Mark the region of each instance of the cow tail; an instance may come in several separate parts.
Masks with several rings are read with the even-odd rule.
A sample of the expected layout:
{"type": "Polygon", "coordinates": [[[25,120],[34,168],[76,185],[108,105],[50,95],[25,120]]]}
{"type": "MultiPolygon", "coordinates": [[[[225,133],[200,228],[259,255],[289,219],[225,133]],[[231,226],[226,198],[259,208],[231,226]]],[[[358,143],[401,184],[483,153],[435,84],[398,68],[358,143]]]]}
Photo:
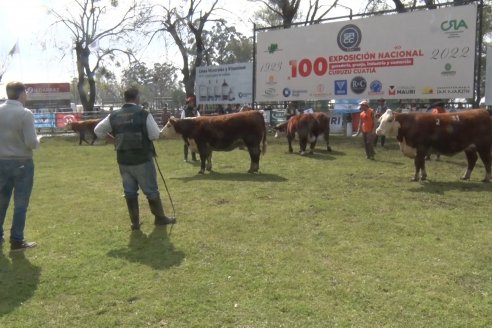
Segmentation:
{"type": "Polygon", "coordinates": [[[267,147],[267,139],[266,141],[267,135],[267,131],[266,124],[267,123],[263,124],[263,132],[262,145],[262,149],[261,151],[263,155],[265,155],[267,147]]]}

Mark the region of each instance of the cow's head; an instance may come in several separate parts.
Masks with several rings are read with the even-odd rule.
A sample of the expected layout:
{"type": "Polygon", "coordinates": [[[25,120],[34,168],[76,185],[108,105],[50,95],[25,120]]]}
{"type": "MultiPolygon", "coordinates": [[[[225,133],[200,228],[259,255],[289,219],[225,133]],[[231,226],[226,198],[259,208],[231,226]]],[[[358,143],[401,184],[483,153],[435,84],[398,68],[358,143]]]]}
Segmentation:
{"type": "Polygon", "coordinates": [[[376,135],[396,136],[398,132],[398,130],[400,126],[399,122],[395,120],[395,115],[391,109],[387,109],[385,113],[379,118],[379,126],[376,131],[376,135]]]}
{"type": "Polygon", "coordinates": [[[281,133],[285,133],[287,131],[287,127],[288,121],[285,122],[277,124],[274,128],[276,132],[275,134],[275,138],[278,138],[280,134],[281,133]]]}
{"type": "Polygon", "coordinates": [[[160,134],[161,137],[171,138],[172,137],[177,137],[178,135],[178,133],[176,131],[174,126],[177,120],[175,117],[171,116],[165,126],[161,129],[160,134]]]}

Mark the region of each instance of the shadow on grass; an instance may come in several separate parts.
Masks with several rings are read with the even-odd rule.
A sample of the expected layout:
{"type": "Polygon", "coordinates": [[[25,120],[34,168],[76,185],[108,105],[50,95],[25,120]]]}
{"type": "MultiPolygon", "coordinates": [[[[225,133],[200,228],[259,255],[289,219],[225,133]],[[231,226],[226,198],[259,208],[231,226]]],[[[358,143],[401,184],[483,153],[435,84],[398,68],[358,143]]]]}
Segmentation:
{"type": "Polygon", "coordinates": [[[407,189],[411,192],[425,192],[433,194],[443,194],[448,191],[452,191],[457,190],[465,192],[470,191],[476,192],[477,191],[485,191],[492,192],[492,184],[490,183],[477,182],[463,181],[456,181],[448,182],[428,180],[424,182],[408,182],[414,184],[414,187],[407,189]]]}
{"type": "Polygon", "coordinates": [[[284,182],[289,180],[281,176],[274,174],[260,173],[256,174],[244,173],[222,173],[213,171],[205,174],[197,174],[193,176],[188,177],[172,178],[186,182],[203,180],[204,181],[218,180],[239,181],[262,182],[268,181],[269,182],[284,182]]]}
{"type": "Polygon", "coordinates": [[[0,317],[14,310],[30,299],[36,290],[39,282],[41,268],[38,267],[31,264],[25,256],[24,252],[10,253],[11,262],[7,259],[3,253],[0,253],[0,317]]]}
{"type": "Polygon", "coordinates": [[[169,238],[166,227],[155,227],[153,231],[148,235],[145,235],[141,230],[133,231],[130,236],[128,247],[121,249],[108,252],[109,256],[116,258],[124,259],[131,262],[135,262],[147,265],[157,270],[167,269],[174,266],[179,266],[184,258],[184,253],[175,249],[169,238]]]}

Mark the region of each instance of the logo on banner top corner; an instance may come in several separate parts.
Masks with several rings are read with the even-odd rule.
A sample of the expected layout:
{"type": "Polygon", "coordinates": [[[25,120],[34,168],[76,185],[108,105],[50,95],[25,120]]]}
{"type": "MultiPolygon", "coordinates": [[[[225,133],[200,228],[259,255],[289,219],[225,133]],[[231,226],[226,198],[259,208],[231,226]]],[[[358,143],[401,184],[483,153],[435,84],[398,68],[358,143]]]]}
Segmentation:
{"type": "Polygon", "coordinates": [[[348,24],[341,28],[338,34],[337,39],[337,43],[340,49],[346,52],[359,51],[360,49],[359,45],[360,45],[362,38],[362,33],[359,27],[353,24],[348,24]]]}
{"type": "Polygon", "coordinates": [[[280,51],[283,49],[279,49],[278,44],[279,43],[272,43],[266,48],[268,49],[264,52],[269,52],[267,53],[272,54],[278,51],[280,51]]]}

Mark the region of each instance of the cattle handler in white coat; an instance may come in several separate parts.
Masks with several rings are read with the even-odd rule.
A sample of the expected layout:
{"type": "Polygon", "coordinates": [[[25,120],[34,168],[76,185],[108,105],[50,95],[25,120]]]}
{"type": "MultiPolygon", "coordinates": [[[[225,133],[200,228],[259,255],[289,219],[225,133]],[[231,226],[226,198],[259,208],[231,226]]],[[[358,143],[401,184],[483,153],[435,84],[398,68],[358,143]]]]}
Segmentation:
{"type": "Polygon", "coordinates": [[[95,128],[96,135],[100,138],[105,138],[109,142],[114,144],[117,154],[117,160],[121,176],[127,205],[131,221],[131,230],[139,230],[141,225],[139,214],[138,192],[139,187],[147,197],[150,209],[155,218],[154,225],[159,226],[175,223],[177,219],[165,216],[158,188],[156,169],[153,160],[155,153],[152,141],[159,138],[160,130],[153,117],[139,105],[140,99],[137,87],[131,87],[124,92],[124,99],[125,103],[121,109],[113,112],[100,122],[95,128]]]}

